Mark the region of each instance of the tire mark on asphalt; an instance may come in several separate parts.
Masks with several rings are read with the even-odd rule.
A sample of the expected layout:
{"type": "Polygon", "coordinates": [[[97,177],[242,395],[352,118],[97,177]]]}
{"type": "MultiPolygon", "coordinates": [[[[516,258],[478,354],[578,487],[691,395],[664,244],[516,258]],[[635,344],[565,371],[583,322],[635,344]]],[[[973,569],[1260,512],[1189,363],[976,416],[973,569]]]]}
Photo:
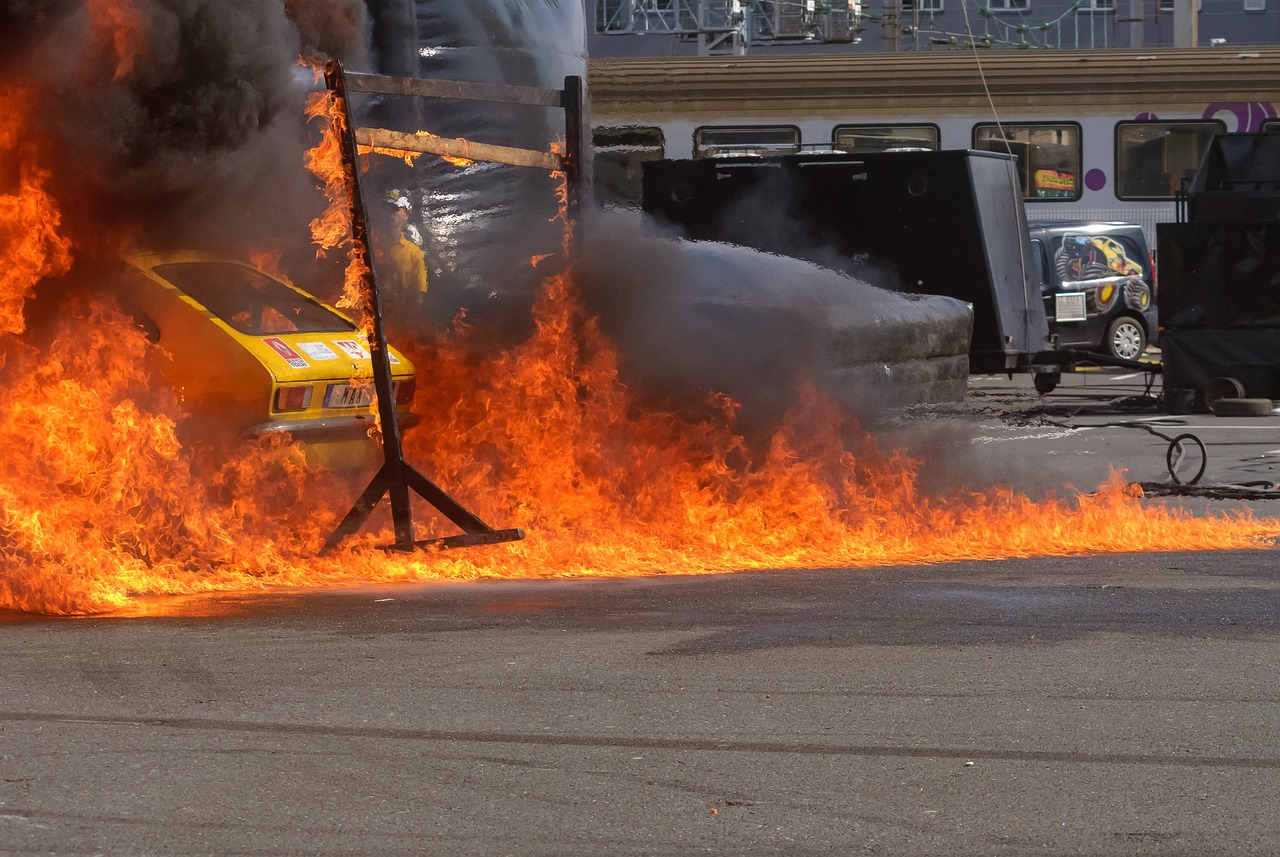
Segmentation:
{"type": "Polygon", "coordinates": [[[877,745],[848,745],[802,742],[699,740],[694,739],[575,735],[544,735],[525,733],[336,726],[332,725],[234,721],[187,718],[143,718],[119,716],[74,716],[34,712],[0,712],[0,722],[137,727],[164,729],[409,741],[448,742],[564,747],[648,749],[694,752],[736,752],[806,755],[965,759],[1035,762],[1075,762],[1093,764],[1280,769],[1280,758],[1254,757],[1215,757],[1128,753],[1094,753],[1073,751],[1019,750],[992,748],[912,747],[877,745]]]}

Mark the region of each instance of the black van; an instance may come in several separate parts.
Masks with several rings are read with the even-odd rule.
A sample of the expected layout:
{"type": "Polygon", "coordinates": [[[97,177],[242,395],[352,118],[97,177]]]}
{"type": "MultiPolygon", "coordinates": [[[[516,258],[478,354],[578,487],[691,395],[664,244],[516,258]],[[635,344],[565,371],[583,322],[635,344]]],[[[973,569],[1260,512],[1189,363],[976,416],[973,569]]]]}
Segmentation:
{"type": "Polygon", "coordinates": [[[1132,223],[1077,220],[1029,223],[1032,271],[1038,277],[1050,333],[1057,336],[1057,348],[1089,351],[1125,360],[1139,360],[1148,345],[1159,342],[1154,261],[1141,226],[1132,223]]]}

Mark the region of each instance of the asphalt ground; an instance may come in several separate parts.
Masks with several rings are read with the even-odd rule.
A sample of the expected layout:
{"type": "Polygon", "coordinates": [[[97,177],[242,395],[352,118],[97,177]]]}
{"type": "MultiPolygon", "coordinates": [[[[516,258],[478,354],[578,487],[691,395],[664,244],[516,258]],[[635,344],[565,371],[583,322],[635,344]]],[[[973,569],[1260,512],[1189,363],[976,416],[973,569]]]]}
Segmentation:
{"type": "Polygon", "coordinates": [[[1280,515],[1275,495],[1280,483],[1280,408],[1267,417],[1219,417],[1210,413],[1170,414],[1164,405],[1159,374],[1085,367],[1062,375],[1062,382],[1052,393],[1042,396],[1035,392],[1028,375],[971,377],[967,399],[950,419],[979,426],[972,446],[992,445],[1010,450],[999,457],[1010,462],[1008,481],[1029,486],[1037,473],[1046,484],[1070,483],[1084,490],[1094,486],[1114,468],[1122,469],[1127,479],[1148,487],[1153,496],[1165,497],[1193,509],[1217,508],[1215,504],[1195,503],[1196,499],[1228,500],[1235,495],[1248,501],[1246,506],[1262,514],[1280,515]]]}
{"type": "MultiPolygon", "coordinates": [[[[492,855],[512,854],[1269,855],[1280,853],[1280,552],[1260,551],[1126,554],[872,569],[795,570],[685,578],[424,585],[286,595],[229,596],[157,602],[152,617],[57,620],[8,614],[0,627],[0,854],[492,855]]],[[[1067,477],[1086,485],[1120,462],[1135,481],[1168,482],[1165,441],[1136,422],[1171,436],[1194,433],[1206,446],[1203,487],[1276,479],[1280,418],[1171,417],[1149,407],[1145,378],[1087,372],[1068,375],[1053,395],[1037,397],[1028,378],[974,378],[964,405],[914,411],[895,426],[943,456],[1002,463],[1029,484],[1067,477]]],[[[1240,504],[1274,516],[1277,501],[1186,495],[1160,499],[1207,511],[1240,504]]]]}

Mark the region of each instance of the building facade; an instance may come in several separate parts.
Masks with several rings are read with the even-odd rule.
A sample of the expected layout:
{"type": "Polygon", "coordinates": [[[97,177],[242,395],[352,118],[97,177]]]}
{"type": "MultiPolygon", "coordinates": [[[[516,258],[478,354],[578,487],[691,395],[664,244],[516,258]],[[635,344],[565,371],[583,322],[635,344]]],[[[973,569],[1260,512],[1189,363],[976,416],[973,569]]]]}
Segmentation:
{"type": "Polygon", "coordinates": [[[1219,46],[1227,49],[1280,44],[1280,0],[881,0],[832,2],[749,0],[585,0],[590,27],[589,50],[592,57],[684,56],[711,53],[728,54],[824,51],[883,52],[945,51],[960,48],[1050,50],[1219,46]]]}

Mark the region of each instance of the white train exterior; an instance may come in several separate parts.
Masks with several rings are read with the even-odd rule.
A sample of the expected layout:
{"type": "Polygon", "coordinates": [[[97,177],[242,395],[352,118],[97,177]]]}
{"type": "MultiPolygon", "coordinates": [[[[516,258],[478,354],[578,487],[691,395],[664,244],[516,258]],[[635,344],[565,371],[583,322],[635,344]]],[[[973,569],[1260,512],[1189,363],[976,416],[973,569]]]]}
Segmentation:
{"type": "Polygon", "coordinates": [[[1219,132],[1280,130],[1280,48],[1234,50],[1213,48],[1184,50],[1005,51],[903,54],[828,53],[779,56],[591,60],[588,78],[593,130],[596,197],[607,204],[637,200],[643,160],[712,157],[723,154],[784,153],[824,149],[853,152],[906,148],[1011,150],[1017,156],[1028,220],[1103,219],[1140,223],[1154,245],[1156,223],[1175,220],[1177,194],[1190,180],[1212,135],[1219,132]]]}

